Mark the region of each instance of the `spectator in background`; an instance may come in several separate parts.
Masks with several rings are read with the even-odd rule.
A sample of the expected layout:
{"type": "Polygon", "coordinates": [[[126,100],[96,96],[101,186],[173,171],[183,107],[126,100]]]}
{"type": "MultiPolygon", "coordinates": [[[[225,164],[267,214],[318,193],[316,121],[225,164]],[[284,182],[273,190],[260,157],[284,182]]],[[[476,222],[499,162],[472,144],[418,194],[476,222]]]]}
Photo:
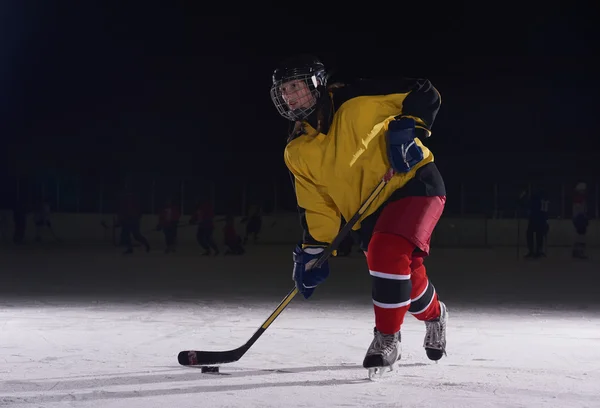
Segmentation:
{"type": "Polygon", "coordinates": [[[165,249],[165,253],[175,252],[176,241],[179,221],[181,215],[178,206],[174,204],[173,200],[169,198],[166,203],[165,207],[159,212],[159,222],[157,226],[157,231],[162,231],[164,235],[166,247],[165,249]]]}
{"type": "Polygon", "coordinates": [[[54,239],[58,241],[58,239],[55,234],[52,227],[50,220],[50,216],[51,212],[49,203],[45,200],[42,199],[38,205],[35,213],[34,214],[34,221],[36,229],[36,234],[35,238],[36,242],[42,242],[42,231],[46,228],[49,230],[54,239]]]}
{"type": "Polygon", "coordinates": [[[141,216],[141,212],[137,196],[132,192],[127,190],[122,194],[118,221],[121,228],[121,243],[126,246],[126,250],[123,254],[129,254],[133,253],[133,249],[132,236],[137,241],[144,245],[146,252],[150,251],[149,241],[140,233],[141,216]]]}
{"type": "Polygon", "coordinates": [[[224,235],[224,243],[226,247],[225,255],[242,255],[245,251],[242,245],[242,241],[241,237],[237,233],[235,227],[235,220],[233,215],[227,215],[226,220],[225,226],[223,231],[224,235]]]}
{"type": "Polygon", "coordinates": [[[253,238],[253,243],[257,243],[259,234],[261,230],[262,224],[261,210],[260,206],[256,205],[252,205],[249,210],[247,217],[243,218],[241,222],[246,224],[246,229],[245,236],[243,242],[244,246],[248,243],[249,237],[252,236],[253,238]]]}
{"type": "Polygon", "coordinates": [[[197,224],[197,230],[196,237],[197,241],[205,251],[202,255],[207,256],[211,256],[211,249],[214,250],[215,256],[219,254],[219,250],[213,238],[214,226],[214,211],[210,201],[202,201],[197,204],[196,210],[189,221],[190,224],[197,224]]]}
{"type": "Polygon", "coordinates": [[[573,246],[572,255],[574,258],[585,259],[587,258],[586,251],[586,235],[589,222],[587,206],[587,185],[583,182],[579,182],[576,186],[574,190],[572,206],[572,219],[576,234],[575,242],[573,246]]]}
{"type": "Polygon", "coordinates": [[[526,230],[528,251],[526,258],[536,258],[545,257],[544,248],[544,244],[549,228],[548,220],[549,200],[547,200],[545,192],[543,190],[539,190],[532,195],[529,201],[529,217],[527,231],[526,230]]]}

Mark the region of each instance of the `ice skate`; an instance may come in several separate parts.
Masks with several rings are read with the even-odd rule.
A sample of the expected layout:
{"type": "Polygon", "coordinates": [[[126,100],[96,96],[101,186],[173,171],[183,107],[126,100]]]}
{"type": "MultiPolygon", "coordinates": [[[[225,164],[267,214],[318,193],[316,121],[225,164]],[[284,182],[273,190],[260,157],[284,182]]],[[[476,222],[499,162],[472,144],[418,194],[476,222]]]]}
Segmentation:
{"type": "Polygon", "coordinates": [[[436,319],[425,322],[426,328],[426,333],[424,341],[424,348],[429,359],[436,362],[446,355],[446,326],[448,318],[447,308],[443,302],[439,302],[440,306],[440,317],[436,319]]]}
{"type": "Polygon", "coordinates": [[[392,371],[394,365],[401,356],[401,339],[400,332],[388,335],[380,333],[375,327],[374,332],[374,338],[367,352],[363,362],[363,367],[367,368],[369,379],[379,378],[387,371],[392,371]]]}

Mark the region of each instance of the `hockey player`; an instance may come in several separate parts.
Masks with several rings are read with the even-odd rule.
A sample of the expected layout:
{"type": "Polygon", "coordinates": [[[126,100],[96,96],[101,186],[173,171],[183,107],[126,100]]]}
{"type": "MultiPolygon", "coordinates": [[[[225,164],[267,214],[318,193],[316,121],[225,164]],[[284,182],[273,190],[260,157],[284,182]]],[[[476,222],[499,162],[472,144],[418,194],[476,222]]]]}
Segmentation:
{"type": "Polygon", "coordinates": [[[576,238],[574,244],[572,254],[573,258],[585,259],[587,258],[586,253],[586,238],[587,228],[589,223],[587,211],[587,186],[585,182],[581,182],[576,185],[573,197],[572,215],[572,219],[576,234],[576,238]]]}
{"type": "Polygon", "coordinates": [[[226,248],[224,255],[241,255],[245,252],[244,248],[242,244],[242,238],[238,234],[235,227],[235,219],[233,215],[230,214],[226,216],[224,229],[223,230],[224,243],[226,248]]]}
{"type": "Polygon", "coordinates": [[[529,201],[529,216],[528,225],[526,233],[527,238],[528,252],[525,257],[528,258],[542,258],[546,256],[543,250],[545,239],[549,230],[548,218],[549,202],[546,198],[546,194],[542,189],[533,194],[529,201]]]}
{"type": "Polygon", "coordinates": [[[148,240],[141,234],[140,230],[141,218],[142,216],[137,195],[135,194],[127,188],[122,195],[120,209],[118,216],[119,224],[121,227],[121,243],[125,245],[127,249],[123,254],[133,254],[133,249],[132,236],[137,241],[144,245],[146,252],[150,252],[150,246],[148,240]]]}
{"type": "Polygon", "coordinates": [[[175,252],[178,228],[178,224],[181,216],[179,206],[175,204],[173,200],[170,197],[166,202],[165,207],[159,212],[159,221],[156,228],[157,231],[162,231],[164,235],[166,247],[165,249],[165,253],[175,252]]]}
{"type": "Polygon", "coordinates": [[[242,219],[242,223],[246,223],[246,229],[245,236],[243,240],[243,244],[246,245],[248,242],[250,236],[253,236],[253,243],[256,244],[257,243],[259,234],[261,230],[262,224],[261,208],[257,205],[252,205],[249,210],[248,215],[242,219]]]}
{"type": "Polygon", "coordinates": [[[189,224],[197,224],[197,228],[196,237],[197,241],[205,251],[202,256],[211,256],[211,249],[214,250],[215,256],[219,255],[219,250],[213,238],[214,226],[214,210],[210,201],[205,200],[198,203],[195,211],[192,215],[189,221],[189,224]]]}
{"type": "Polygon", "coordinates": [[[49,230],[55,240],[58,241],[56,234],[54,232],[50,218],[51,214],[50,205],[47,201],[42,199],[38,204],[37,211],[34,212],[34,221],[36,229],[35,228],[36,233],[35,240],[37,242],[42,242],[42,237],[41,239],[43,229],[46,228],[49,230]]]}
{"type": "Polygon", "coordinates": [[[299,290],[306,299],[329,274],[328,263],[318,268],[310,267],[339,232],[341,218],[350,219],[386,174],[392,178],[353,228],[359,233],[361,249],[365,252],[372,281],[372,296],[375,318],[374,337],[362,364],[371,373],[393,365],[400,357],[400,329],[407,311],[426,324],[424,347],[429,359],[437,361],[445,354],[447,313],[427,275],[423,260],[429,253],[431,234],[443,211],[446,198],[444,182],[433,160],[433,154],[420,140],[431,135],[431,127],[441,104],[439,93],[427,79],[361,80],[351,84],[335,84],[328,87],[325,67],[317,58],[310,56],[296,56],[285,61],[273,72],[271,98],[280,114],[295,124],[284,153],[284,160],[293,177],[298,207],[304,232],[302,241],[293,252],[294,269],[293,276],[299,290]],[[388,137],[394,131],[394,140],[388,137]]]}

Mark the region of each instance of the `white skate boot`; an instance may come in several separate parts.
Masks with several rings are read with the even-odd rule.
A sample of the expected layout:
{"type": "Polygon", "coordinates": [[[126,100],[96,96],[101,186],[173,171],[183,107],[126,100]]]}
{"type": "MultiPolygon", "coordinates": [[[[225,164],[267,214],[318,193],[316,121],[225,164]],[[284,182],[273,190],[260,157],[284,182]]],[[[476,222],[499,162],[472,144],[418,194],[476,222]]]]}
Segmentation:
{"type": "Polygon", "coordinates": [[[446,327],[448,316],[447,308],[443,302],[440,302],[440,309],[441,313],[439,318],[425,322],[426,328],[426,333],[424,341],[424,348],[429,359],[437,362],[439,360],[446,354],[446,327]]]}
{"type": "Polygon", "coordinates": [[[374,332],[374,338],[367,352],[363,362],[363,367],[368,368],[368,375],[370,379],[381,377],[385,371],[391,371],[395,362],[401,358],[401,337],[400,332],[388,335],[380,333],[375,327],[374,332]]]}

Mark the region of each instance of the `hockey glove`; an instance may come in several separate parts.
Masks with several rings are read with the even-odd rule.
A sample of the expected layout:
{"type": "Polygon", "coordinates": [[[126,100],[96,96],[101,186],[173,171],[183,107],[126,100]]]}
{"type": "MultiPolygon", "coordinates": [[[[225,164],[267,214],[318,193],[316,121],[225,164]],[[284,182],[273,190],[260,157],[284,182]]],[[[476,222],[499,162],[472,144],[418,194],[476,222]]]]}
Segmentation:
{"type": "Polygon", "coordinates": [[[313,268],[313,266],[324,251],[324,248],[310,247],[302,249],[300,246],[296,246],[293,255],[294,264],[293,273],[293,279],[299,292],[307,299],[312,295],[317,285],[323,282],[329,275],[329,266],[327,261],[318,268],[313,268]]]}
{"type": "Polygon", "coordinates": [[[398,173],[407,173],[424,158],[423,152],[421,148],[415,141],[416,135],[415,120],[411,118],[400,118],[390,122],[386,136],[387,140],[387,148],[388,158],[393,169],[398,173]]]}

